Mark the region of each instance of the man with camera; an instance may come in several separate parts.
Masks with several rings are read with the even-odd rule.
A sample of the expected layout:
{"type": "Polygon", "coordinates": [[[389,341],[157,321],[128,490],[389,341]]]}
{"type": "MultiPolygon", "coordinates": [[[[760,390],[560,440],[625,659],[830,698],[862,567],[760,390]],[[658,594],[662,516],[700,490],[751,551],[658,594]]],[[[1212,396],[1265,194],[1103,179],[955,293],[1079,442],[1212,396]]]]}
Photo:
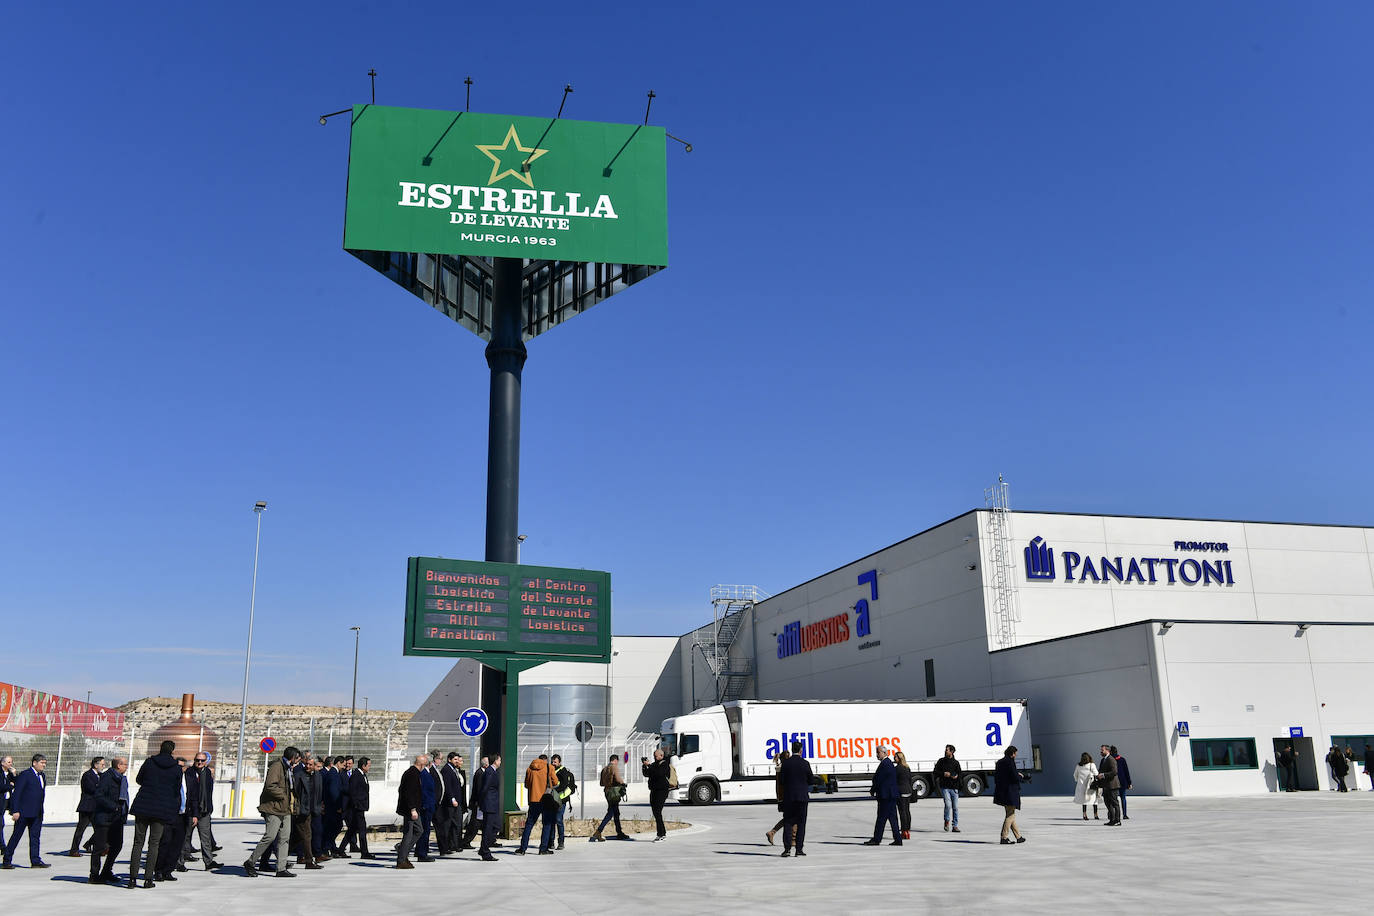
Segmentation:
{"type": "Polygon", "coordinates": [[[664,805],[672,787],[671,772],[671,765],[666,758],[662,747],[654,750],[652,763],[647,757],[641,757],[642,773],[648,780],[651,807],[656,824],[656,842],[666,839],[666,829],[662,814],[664,805]]]}

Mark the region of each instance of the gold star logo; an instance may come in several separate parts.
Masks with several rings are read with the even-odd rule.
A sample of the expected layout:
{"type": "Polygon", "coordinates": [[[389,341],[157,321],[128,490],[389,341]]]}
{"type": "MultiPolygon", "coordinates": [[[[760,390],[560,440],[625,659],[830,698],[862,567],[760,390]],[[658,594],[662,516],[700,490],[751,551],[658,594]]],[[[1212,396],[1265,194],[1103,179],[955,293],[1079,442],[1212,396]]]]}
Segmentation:
{"type": "Polygon", "coordinates": [[[491,186],[507,176],[516,177],[532,189],[534,187],[528,166],[546,153],[547,149],[528,148],[521,145],[516,129],[512,123],[502,144],[476,145],[477,148],[493,161],[493,168],[487,184],[491,186]],[[504,163],[514,162],[513,167],[504,163]]]}

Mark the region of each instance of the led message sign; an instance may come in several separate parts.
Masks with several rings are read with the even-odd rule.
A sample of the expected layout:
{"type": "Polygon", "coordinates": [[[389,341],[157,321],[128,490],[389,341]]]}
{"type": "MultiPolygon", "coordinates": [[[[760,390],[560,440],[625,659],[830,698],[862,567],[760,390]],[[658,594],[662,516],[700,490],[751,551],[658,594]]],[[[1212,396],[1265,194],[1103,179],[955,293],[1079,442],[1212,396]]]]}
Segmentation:
{"type": "Polygon", "coordinates": [[[609,572],[433,558],[410,558],[408,566],[404,654],[480,658],[485,655],[512,655],[599,661],[610,660],[610,579],[609,572]]]}

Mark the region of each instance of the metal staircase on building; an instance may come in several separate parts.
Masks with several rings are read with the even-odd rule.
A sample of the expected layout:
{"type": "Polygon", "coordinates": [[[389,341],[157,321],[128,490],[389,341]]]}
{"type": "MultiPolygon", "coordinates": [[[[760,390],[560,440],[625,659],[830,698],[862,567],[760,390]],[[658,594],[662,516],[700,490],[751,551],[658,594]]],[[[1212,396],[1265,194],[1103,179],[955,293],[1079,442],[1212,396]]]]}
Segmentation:
{"type": "Polygon", "coordinates": [[[702,655],[716,682],[715,694],[717,704],[743,698],[747,692],[754,673],[754,661],[751,655],[744,655],[738,650],[732,655],[731,650],[745,621],[745,612],[750,610],[760,601],[770,596],[757,587],[750,585],[716,585],[711,588],[713,624],[695,631],[694,638],[695,647],[702,655]]]}
{"type": "Polygon", "coordinates": [[[993,487],[985,489],[985,507],[988,511],[987,533],[988,537],[988,555],[991,562],[990,576],[995,648],[1007,648],[1016,644],[1016,624],[1020,619],[1008,522],[1009,508],[1009,485],[999,473],[998,483],[993,487]]]}

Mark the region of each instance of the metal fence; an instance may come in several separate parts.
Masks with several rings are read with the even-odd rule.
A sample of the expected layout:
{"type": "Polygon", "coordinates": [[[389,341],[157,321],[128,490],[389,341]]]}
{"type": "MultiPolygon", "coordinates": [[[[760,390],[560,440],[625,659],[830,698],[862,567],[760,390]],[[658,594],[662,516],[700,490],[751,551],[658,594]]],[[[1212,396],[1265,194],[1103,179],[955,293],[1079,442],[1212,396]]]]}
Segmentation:
{"type": "MultiPolygon", "coordinates": [[[[253,718],[245,735],[244,759],[241,777],[244,782],[260,782],[271,756],[259,750],[259,741],[270,736],[275,742],[274,755],[291,745],[321,756],[351,754],[356,758],[367,755],[380,764],[405,757],[406,725],[393,716],[359,714],[351,728],[349,716],[335,717],[269,716],[253,718]]],[[[47,756],[46,780],[51,787],[78,784],[80,775],[94,756],[126,756],[135,772],[142,760],[157,750],[149,745],[158,730],[169,724],[165,714],[155,717],[126,716],[122,736],[116,739],[88,738],[81,720],[58,724],[48,732],[32,734],[0,730],[0,757],[12,755],[17,769],[25,768],[36,752],[47,756]]],[[[239,723],[237,716],[231,721],[210,718],[174,738],[177,744],[175,754],[191,759],[198,751],[213,749],[211,764],[218,782],[232,781],[240,775],[237,758],[239,723]]]]}
{"type": "MultiPolygon", "coordinates": [[[[578,792],[574,799],[575,810],[580,811],[580,796],[585,795],[587,804],[599,813],[604,809],[604,799],[599,787],[599,772],[613,753],[622,759],[622,774],[631,787],[644,784],[639,762],[640,756],[650,756],[658,743],[654,736],[638,732],[597,735],[584,744],[578,741],[572,729],[562,725],[522,724],[517,735],[516,760],[503,762],[503,767],[516,769],[518,786],[529,763],[542,754],[550,756],[559,755],[564,765],[572,771],[577,781],[578,792]]],[[[387,782],[398,782],[401,774],[416,754],[438,750],[443,757],[454,750],[464,755],[466,768],[470,773],[476,768],[477,740],[464,736],[454,722],[426,722],[412,720],[409,724],[409,737],[405,750],[388,758],[387,782]]],[[[517,790],[516,806],[524,808],[527,803],[522,784],[517,790]]],[[[647,800],[647,788],[638,794],[647,800]]]]}
{"type": "MultiPolygon", "coordinates": [[[[269,761],[290,745],[323,756],[346,754],[372,758],[371,778],[378,793],[394,789],[415,755],[435,748],[444,756],[453,750],[463,754],[469,774],[477,767],[475,740],[462,735],[455,722],[402,721],[391,715],[359,715],[352,729],[348,717],[255,716],[246,732],[242,782],[250,784],[249,803],[238,808],[250,812],[269,761]],[[266,755],[257,746],[263,737],[274,738],[275,749],[266,755]]],[[[584,800],[588,817],[605,809],[598,776],[611,754],[619,755],[632,800],[648,800],[639,760],[651,755],[658,742],[653,735],[638,732],[601,734],[583,745],[567,726],[521,725],[517,738],[517,759],[504,765],[516,769],[518,785],[530,761],[542,754],[562,756],[563,764],[574,772],[579,786],[573,809],[580,817],[584,800]]],[[[158,716],[126,716],[123,733],[118,739],[87,738],[80,720],[60,725],[42,735],[0,731],[0,756],[12,756],[17,769],[24,769],[35,752],[47,756],[46,776],[49,787],[75,786],[94,755],[128,757],[133,773],[156,748],[150,744],[161,739],[156,732],[169,724],[165,713],[158,716]]],[[[240,774],[236,761],[239,720],[208,716],[205,723],[176,736],[176,755],[191,759],[197,752],[213,748],[211,765],[217,782],[226,786],[240,774]]],[[[522,785],[517,791],[516,805],[525,807],[526,801],[522,785]]]]}

